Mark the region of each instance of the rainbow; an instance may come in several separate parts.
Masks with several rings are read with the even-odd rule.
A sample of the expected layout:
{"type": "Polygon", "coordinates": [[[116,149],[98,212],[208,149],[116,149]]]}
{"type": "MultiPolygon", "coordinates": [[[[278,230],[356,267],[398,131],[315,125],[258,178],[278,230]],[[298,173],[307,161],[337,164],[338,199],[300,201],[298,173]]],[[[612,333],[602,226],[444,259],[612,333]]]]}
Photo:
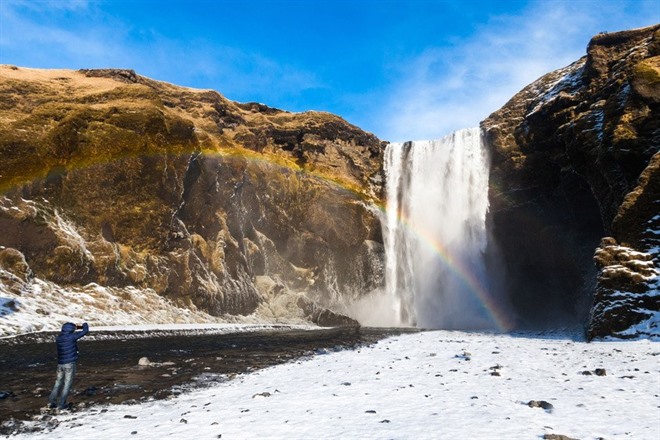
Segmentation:
{"type": "MultiPolygon", "coordinates": [[[[474,294],[476,298],[500,331],[510,331],[514,326],[514,321],[513,317],[507,310],[497,303],[493,297],[489,292],[488,288],[457,259],[451,253],[432,233],[414,225],[403,213],[397,212],[397,218],[398,222],[417,238],[421,243],[435,254],[445,266],[448,269],[474,294]]],[[[387,207],[379,204],[377,207],[381,212],[386,213],[387,207]]]]}
{"type": "MultiPolygon", "coordinates": [[[[442,261],[446,267],[464,283],[479,301],[499,330],[504,331],[510,330],[514,325],[512,316],[497,303],[482,282],[457,260],[446,247],[429,232],[415,226],[403,213],[399,212],[397,216],[397,221],[416,237],[442,261]]],[[[321,173],[306,170],[293,162],[281,157],[269,157],[263,154],[241,149],[222,149],[213,151],[205,150],[201,152],[204,156],[241,159],[254,164],[272,166],[308,176],[323,181],[335,189],[351,195],[356,198],[362,200],[365,204],[375,208],[383,214],[387,213],[387,208],[385,204],[368,196],[357,190],[355,185],[337,177],[326,176],[321,173]]],[[[116,157],[111,160],[95,163],[88,163],[75,168],[79,169],[90,168],[123,159],[125,157],[116,157]]],[[[7,188],[3,188],[3,192],[7,191],[7,188]]],[[[72,167],[66,170],[71,171],[72,167]]],[[[129,157],[133,155],[125,155],[129,157]]]]}
{"type": "MultiPolygon", "coordinates": [[[[457,259],[451,253],[432,233],[414,225],[402,212],[397,212],[397,221],[416,237],[419,241],[436,255],[443,263],[475,296],[496,326],[499,331],[510,331],[515,324],[513,315],[495,300],[487,287],[466,267],[457,259]]],[[[320,174],[306,171],[296,166],[288,166],[268,159],[263,156],[258,156],[253,157],[241,156],[251,163],[273,165],[299,173],[324,181],[336,189],[353,195],[380,211],[382,215],[386,215],[387,207],[384,203],[366,198],[364,194],[347,185],[340,180],[327,177],[320,174]]],[[[218,154],[225,157],[228,155],[218,154]]]]}
{"type": "MultiPolygon", "coordinates": [[[[468,289],[476,298],[500,331],[510,331],[515,324],[513,315],[494,299],[488,288],[466,267],[457,259],[451,253],[444,244],[431,233],[413,224],[402,212],[397,212],[397,221],[416,237],[419,241],[436,255],[439,259],[468,289]]],[[[308,172],[298,168],[284,166],[280,163],[267,160],[262,157],[245,158],[251,162],[264,163],[290,169],[296,172],[302,173],[326,182],[338,190],[349,193],[361,199],[366,199],[363,194],[337,180],[314,173],[308,172]]],[[[386,216],[387,208],[386,204],[373,200],[364,201],[375,208],[386,216]]]]}

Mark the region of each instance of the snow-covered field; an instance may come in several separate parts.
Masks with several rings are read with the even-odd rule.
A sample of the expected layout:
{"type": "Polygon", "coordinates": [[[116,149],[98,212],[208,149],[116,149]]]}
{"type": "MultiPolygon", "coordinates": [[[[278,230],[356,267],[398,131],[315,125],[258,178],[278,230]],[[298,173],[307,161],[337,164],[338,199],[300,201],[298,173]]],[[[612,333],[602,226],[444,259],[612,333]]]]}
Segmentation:
{"type": "Polygon", "coordinates": [[[35,278],[25,282],[0,269],[0,337],[11,337],[22,334],[49,331],[59,331],[63,323],[70,321],[78,323],[87,321],[96,330],[104,329],[115,330],[129,328],[134,330],[159,328],[163,330],[172,329],[169,323],[197,325],[206,329],[217,328],[238,331],[242,328],[239,324],[270,327],[279,325],[310,326],[309,322],[303,319],[290,316],[279,319],[261,315],[216,317],[194,308],[185,308],[177,306],[151,289],[139,289],[131,286],[122,288],[105,287],[93,283],[78,287],[62,287],[50,282],[35,278]],[[14,280],[19,289],[10,289],[2,280],[14,280]]]}
{"type": "Polygon", "coordinates": [[[546,434],[560,434],[579,439],[617,439],[656,440],[660,438],[660,344],[647,340],[583,343],[559,336],[503,335],[434,331],[390,337],[373,346],[353,351],[324,352],[308,358],[244,375],[214,387],[190,392],[169,400],[153,401],[138,405],[122,405],[92,408],[84,411],[57,415],[59,426],[50,433],[22,434],[15,438],[82,439],[160,439],[164,438],[233,439],[540,439],[546,434]]]}

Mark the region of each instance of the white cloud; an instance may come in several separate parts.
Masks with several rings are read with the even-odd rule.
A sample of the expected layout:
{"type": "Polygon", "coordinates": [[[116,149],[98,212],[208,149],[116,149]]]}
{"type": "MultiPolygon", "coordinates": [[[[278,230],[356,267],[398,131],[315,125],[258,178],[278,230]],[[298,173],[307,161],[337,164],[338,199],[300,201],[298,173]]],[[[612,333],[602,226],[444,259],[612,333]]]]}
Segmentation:
{"type": "Polygon", "coordinates": [[[625,4],[610,2],[548,2],[535,3],[521,15],[495,17],[471,37],[451,47],[432,48],[396,68],[396,75],[402,79],[393,84],[390,95],[379,113],[375,115],[378,134],[383,138],[395,141],[415,139],[434,139],[460,128],[475,126],[489,114],[497,109],[522,88],[544,74],[569,64],[585,54],[589,38],[600,31],[613,31],[644,25],[639,23],[649,19],[648,24],[653,24],[653,14],[643,15],[658,8],[654,2],[634,2],[638,7],[633,14],[626,15],[625,4]]]}

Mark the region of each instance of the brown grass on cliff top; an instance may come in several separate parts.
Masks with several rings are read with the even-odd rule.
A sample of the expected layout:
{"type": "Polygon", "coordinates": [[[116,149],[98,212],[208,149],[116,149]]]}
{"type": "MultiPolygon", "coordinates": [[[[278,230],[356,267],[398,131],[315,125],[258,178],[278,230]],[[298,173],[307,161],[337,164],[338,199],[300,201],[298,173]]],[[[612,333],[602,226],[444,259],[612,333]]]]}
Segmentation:
{"type": "Polygon", "coordinates": [[[267,134],[270,127],[282,130],[296,129],[311,130],[332,123],[350,132],[362,132],[339,117],[328,113],[318,112],[292,113],[252,103],[240,104],[227,100],[215,91],[182,87],[145,78],[130,71],[111,69],[85,72],[60,69],[37,69],[0,65],[0,158],[0,191],[46,177],[53,169],[62,170],[77,169],[126,157],[159,154],[179,154],[200,151],[211,154],[243,155],[249,160],[264,160],[290,169],[306,171],[361,193],[363,183],[353,175],[334,172],[332,167],[308,168],[297,163],[293,152],[285,151],[270,138],[262,151],[248,151],[241,140],[246,134],[252,136],[252,130],[264,130],[267,134]]]}

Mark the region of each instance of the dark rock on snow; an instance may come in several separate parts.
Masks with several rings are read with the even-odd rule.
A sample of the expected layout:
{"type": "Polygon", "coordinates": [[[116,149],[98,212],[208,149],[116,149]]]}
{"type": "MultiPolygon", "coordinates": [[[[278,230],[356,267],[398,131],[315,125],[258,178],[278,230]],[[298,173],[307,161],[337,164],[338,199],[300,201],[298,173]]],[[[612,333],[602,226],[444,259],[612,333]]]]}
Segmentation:
{"type": "Polygon", "coordinates": [[[559,434],[544,434],[542,438],[545,440],[580,440],[574,438],[559,434]]]}
{"type": "Polygon", "coordinates": [[[531,408],[541,408],[547,411],[552,411],[555,407],[550,403],[546,401],[542,400],[540,401],[532,400],[527,403],[527,405],[531,408]]]}

